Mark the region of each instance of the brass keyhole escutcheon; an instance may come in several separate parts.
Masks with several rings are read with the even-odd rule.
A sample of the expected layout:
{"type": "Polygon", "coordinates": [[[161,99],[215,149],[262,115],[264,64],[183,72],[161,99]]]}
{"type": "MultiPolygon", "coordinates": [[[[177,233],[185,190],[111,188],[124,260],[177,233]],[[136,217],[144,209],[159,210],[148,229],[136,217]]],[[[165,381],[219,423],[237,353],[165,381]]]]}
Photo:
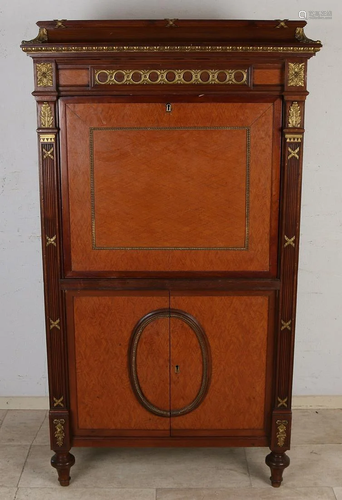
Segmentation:
{"type": "Polygon", "coordinates": [[[180,373],[180,369],[179,365],[176,365],[175,368],[175,373],[178,374],[180,373]]]}

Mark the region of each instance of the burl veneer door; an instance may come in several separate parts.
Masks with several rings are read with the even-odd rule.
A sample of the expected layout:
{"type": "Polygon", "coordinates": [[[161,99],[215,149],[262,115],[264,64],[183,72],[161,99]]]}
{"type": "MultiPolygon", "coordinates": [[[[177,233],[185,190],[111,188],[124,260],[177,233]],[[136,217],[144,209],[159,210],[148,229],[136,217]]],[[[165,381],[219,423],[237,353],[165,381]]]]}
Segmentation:
{"type": "Polygon", "coordinates": [[[274,302],[273,292],[236,293],[186,294],[180,292],[171,294],[171,310],[181,310],[190,315],[200,326],[206,337],[207,346],[201,345],[201,336],[196,335],[197,325],[190,325],[171,314],[170,324],[171,340],[171,434],[175,436],[180,435],[225,436],[267,436],[269,432],[270,402],[272,382],[272,349],[273,335],[272,330],[274,302]],[[198,397],[196,409],[190,408],[195,402],[198,397]],[[201,387],[205,390],[206,394],[201,396],[201,387]]]}
{"type": "MultiPolygon", "coordinates": [[[[68,291],[66,295],[67,301],[68,334],[68,345],[70,372],[71,407],[73,424],[73,431],[76,436],[137,436],[141,435],[166,436],[170,434],[170,419],[155,415],[143,407],[135,396],[129,374],[130,370],[129,347],[132,333],[139,320],[154,310],[168,309],[169,303],[168,292],[80,292],[68,291]]],[[[155,406],[168,410],[170,406],[169,385],[169,319],[167,315],[156,319],[145,327],[136,352],[136,369],[141,387],[147,399],[155,406]]]]}
{"type": "Polygon", "coordinates": [[[119,98],[94,99],[86,98],[69,98],[61,101],[62,141],[62,181],[64,242],[69,251],[65,253],[65,271],[67,276],[111,276],[150,273],[219,272],[252,274],[256,276],[276,276],[277,253],[281,103],[279,99],[268,102],[229,103],[225,102],[189,103],[173,102],[169,109],[164,102],[120,102],[119,98]]]}

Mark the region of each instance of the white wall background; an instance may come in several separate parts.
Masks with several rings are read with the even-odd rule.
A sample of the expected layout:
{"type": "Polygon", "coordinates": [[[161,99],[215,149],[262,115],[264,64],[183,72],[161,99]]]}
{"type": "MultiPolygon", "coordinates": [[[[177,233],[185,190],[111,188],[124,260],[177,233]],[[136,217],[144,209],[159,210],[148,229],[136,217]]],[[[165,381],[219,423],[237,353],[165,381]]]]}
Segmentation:
{"type": "Polygon", "coordinates": [[[37,33],[36,21],[55,19],[138,19],[142,18],[297,19],[299,10],[333,10],[333,20],[311,20],[306,30],[307,37],[323,40],[324,49],[309,61],[309,96],[306,109],[307,132],[305,140],[303,201],[294,387],[295,395],[342,395],[342,224],[341,107],[340,86],[342,82],[341,35],[342,8],[340,0],[269,0],[229,2],[225,0],[72,0],[50,0],[46,2],[35,0],[1,0],[0,9],[0,212],[0,295],[1,328],[0,335],[0,396],[43,396],[47,394],[47,378],[45,346],[37,162],[35,102],[30,93],[33,89],[32,60],[19,50],[21,39],[33,39],[37,33]]]}

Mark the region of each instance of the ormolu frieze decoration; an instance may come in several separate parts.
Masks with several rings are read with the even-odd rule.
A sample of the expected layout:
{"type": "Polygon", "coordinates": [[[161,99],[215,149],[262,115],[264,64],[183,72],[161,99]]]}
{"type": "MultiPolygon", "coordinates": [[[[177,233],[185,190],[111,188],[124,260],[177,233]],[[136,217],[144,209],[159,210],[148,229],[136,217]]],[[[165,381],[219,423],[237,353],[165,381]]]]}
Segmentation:
{"type": "Polygon", "coordinates": [[[67,19],[62,19],[60,20],[55,20],[53,21],[57,24],[55,24],[55,29],[61,28],[65,29],[67,27],[63,24],[66,20],[67,19]]]}
{"type": "Polygon", "coordinates": [[[289,147],[288,148],[289,155],[288,156],[288,160],[292,158],[293,157],[297,159],[299,159],[299,148],[300,150],[299,145],[297,148],[293,149],[289,147]]]}
{"type": "Polygon", "coordinates": [[[234,69],[204,70],[184,69],[180,70],[170,69],[156,69],[148,70],[132,69],[128,70],[124,69],[114,69],[110,70],[104,69],[95,69],[95,85],[124,85],[131,84],[135,85],[146,84],[167,84],[171,85],[178,84],[200,84],[204,85],[209,84],[224,84],[247,85],[247,81],[248,69],[234,69]]]}
{"type": "Polygon", "coordinates": [[[55,419],[54,418],[53,423],[55,427],[55,431],[54,435],[56,439],[56,442],[59,447],[63,446],[65,435],[64,428],[65,420],[63,419],[55,419]]]}
{"type": "Polygon", "coordinates": [[[297,101],[293,102],[289,108],[289,113],[288,126],[291,128],[296,127],[300,127],[301,123],[301,110],[299,105],[297,101]]]}
{"type": "Polygon", "coordinates": [[[276,421],[277,429],[277,433],[276,435],[277,439],[277,443],[279,447],[283,447],[284,446],[287,434],[287,429],[288,421],[286,420],[278,420],[276,421]]]}
{"type": "Polygon", "coordinates": [[[165,19],[166,23],[167,23],[166,25],[167,29],[169,27],[177,27],[176,22],[179,20],[175,18],[176,19],[165,19]]]}
{"type": "Polygon", "coordinates": [[[286,235],[284,235],[285,240],[284,247],[285,249],[288,245],[289,246],[295,247],[295,236],[294,236],[290,238],[286,235]]]}
{"type": "Polygon", "coordinates": [[[281,320],[281,331],[285,330],[286,329],[290,331],[291,331],[291,326],[292,320],[290,320],[287,322],[286,322],[283,320],[281,320]]]}
{"type": "Polygon", "coordinates": [[[130,45],[126,46],[120,45],[111,46],[105,45],[72,46],[70,45],[46,46],[43,45],[35,47],[25,46],[21,49],[25,52],[35,53],[40,52],[48,52],[52,53],[59,52],[83,53],[90,52],[114,53],[119,52],[194,52],[251,52],[280,53],[315,53],[319,51],[321,47],[295,46],[228,46],[204,45],[197,46],[195,45],[150,45],[134,46],[130,45]]]}
{"type": "Polygon", "coordinates": [[[50,330],[54,329],[52,328],[58,328],[56,329],[60,330],[60,319],[58,319],[55,321],[54,321],[50,318],[49,317],[50,325],[50,330]]]}
{"type": "Polygon", "coordinates": [[[321,42],[320,40],[316,40],[316,41],[309,38],[305,35],[304,28],[302,27],[297,27],[295,33],[295,38],[299,41],[303,43],[312,43],[321,44],[321,42]]]}
{"type": "Polygon", "coordinates": [[[288,85],[291,86],[304,86],[304,78],[305,64],[303,63],[289,63],[288,70],[288,85]]]}
{"type": "Polygon", "coordinates": [[[26,41],[24,39],[22,42],[23,46],[24,44],[28,44],[41,43],[48,42],[48,38],[47,29],[45,28],[40,27],[38,35],[34,39],[26,41]]]}
{"type": "Polygon", "coordinates": [[[36,67],[37,75],[37,86],[40,87],[49,87],[53,86],[53,68],[52,63],[37,63],[36,67]]]}
{"type": "Polygon", "coordinates": [[[284,406],[286,409],[288,405],[287,406],[288,397],[287,397],[283,399],[282,400],[279,396],[278,399],[278,408],[284,406]]]}
{"type": "Polygon", "coordinates": [[[290,143],[297,142],[299,142],[299,144],[302,140],[302,135],[300,134],[285,134],[286,141],[290,143]]]}
{"type": "Polygon", "coordinates": [[[53,117],[51,108],[48,102],[44,102],[41,108],[40,115],[40,124],[42,128],[51,128],[53,125],[53,117]]]}
{"type": "Polygon", "coordinates": [[[59,406],[64,407],[64,396],[62,396],[59,398],[53,397],[53,401],[54,401],[53,405],[54,407],[58,407],[59,406]]]}
{"type": "Polygon", "coordinates": [[[40,137],[40,143],[54,143],[55,141],[55,135],[53,134],[40,134],[39,139],[40,137]]]}

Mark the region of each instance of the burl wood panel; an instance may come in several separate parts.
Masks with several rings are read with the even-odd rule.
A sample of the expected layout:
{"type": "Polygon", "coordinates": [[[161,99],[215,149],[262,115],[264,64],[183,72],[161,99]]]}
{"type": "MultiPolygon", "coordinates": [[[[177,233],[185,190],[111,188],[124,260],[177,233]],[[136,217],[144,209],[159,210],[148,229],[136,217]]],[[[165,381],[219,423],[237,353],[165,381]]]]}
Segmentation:
{"type": "MultiPolygon", "coordinates": [[[[67,292],[69,325],[74,324],[73,331],[69,328],[69,350],[71,370],[71,397],[74,431],[76,435],[89,434],[91,429],[102,430],[112,430],[111,435],[138,435],[140,428],[147,435],[146,430],[151,430],[150,434],[169,435],[169,420],[156,416],[144,409],[137,400],[132,390],[128,368],[128,349],[130,337],[135,324],[146,314],[156,309],[167,308],[169,304],[168,292],[157,292],[152,296],[152,292],[135,293],[125,292],[82,292],[74,294],[67,292]]],[[[138,347],[137,360],[137,370],[142,389],[151,402],[159,407],[168,409],[170,404],[169,387],[169,322],[167,318],[155,321],[146,327],[138,347]]]]}
{"type": "Polygon", "coordinates": [[[273,103],[174,103],[171,113],[166,112],[164,103],[156,103],[76,102],[64,101],[66,108],[66,132],[62,142],[68,145],[62,157],[64,237],[71,245],[71,270],[66,257],[66,271],[91,272],[152,271],[263,271],[275,276],[277,253],[277,216],[279,192],[279,140],[280,100],[273,103]],[[107,129],[131,127],[135,130],[111,130],[107,129]],[[226,131],[222,127],[237,128],[226,131]],[[145,130],[153,127],[162,130],[145,130]]]}
{"type": "MultiPolygon", "coordinates": [[[[192,295],[173,292],[171,296],[171,307],[184,310],[196,318],[205,330],[211,350],[212,371],[211,382],[206,398],[198,408],[186,415],[172,418],[171,428],[172,435],[187,434],[206,435],[229,434],[229,429],[243,430],[262,431],[265,427],[266,380],[269,321],[269,294],[239,295],[219,294],[192,295]]],[[[172,321],[171,326],[172,364],[178,363],[181,369],[178,375],[171,369],[171,397],[172,405],[190,401],[197,389],[201,375],[201,356],[191,334],[181,321],[172,321]]]]}

